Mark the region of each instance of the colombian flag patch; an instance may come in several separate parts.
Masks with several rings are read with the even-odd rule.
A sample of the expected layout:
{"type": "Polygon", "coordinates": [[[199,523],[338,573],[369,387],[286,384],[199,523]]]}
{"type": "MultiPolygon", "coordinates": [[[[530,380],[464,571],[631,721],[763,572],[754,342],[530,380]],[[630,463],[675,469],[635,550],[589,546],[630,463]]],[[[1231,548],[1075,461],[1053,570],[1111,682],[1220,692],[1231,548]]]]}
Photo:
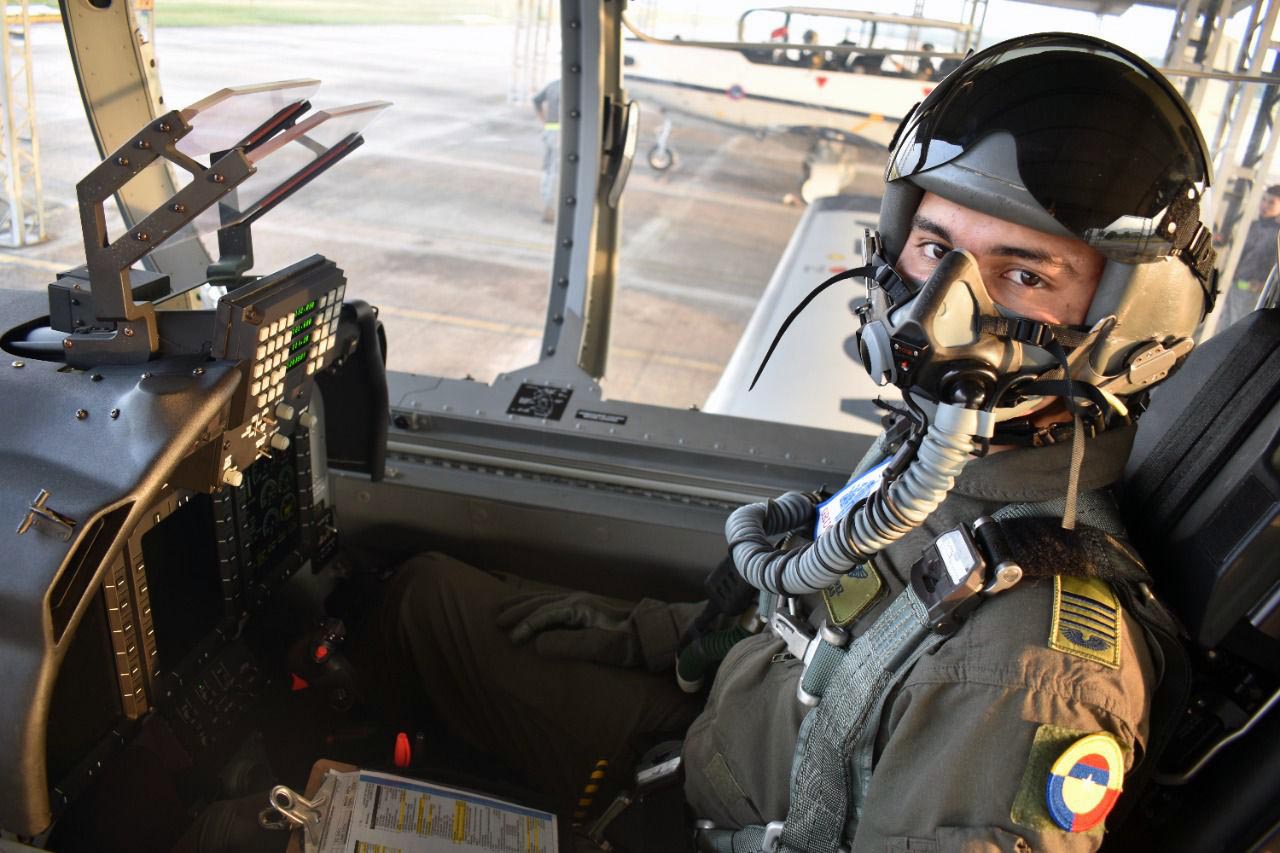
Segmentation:
{"type": "Polygon", "coordinates": [[[1050,816],[1059,827],[1070,832],[1084,832],[1101,823],[1113,807],[1121,791],[1124,771],[1124,755],[1115,739],[1108,733],[1095,733],[1080,739],[1067,748],[1053,764],[1046,784],[1045,799],[1050,816]]]}
{"type": "Polygon", "coordinates": [[[1127,751],[1110,733],[1083,731],[1042,724],[1036,731],[1022,780],[1009,816],[1015,823],[1040,832],[1065,831],[1075,833],[1102,834],[1104,820],[1114,806],[1121,792],[1127,751]]]}

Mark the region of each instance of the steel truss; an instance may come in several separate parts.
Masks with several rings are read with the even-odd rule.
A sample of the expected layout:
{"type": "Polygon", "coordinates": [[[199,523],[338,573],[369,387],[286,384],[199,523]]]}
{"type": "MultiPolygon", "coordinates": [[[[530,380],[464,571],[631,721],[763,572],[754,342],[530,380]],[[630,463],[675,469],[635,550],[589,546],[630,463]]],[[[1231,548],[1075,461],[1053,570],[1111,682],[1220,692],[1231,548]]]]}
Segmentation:
{"type": "Polygon", "coordinates": [[[9,4],[5,20],[5,31],[0,40],[0,74],[4,81],[0,88],[0,126],[3,132],[0,141],[0,156],[4,173],[4,208],[0,215],[0,244],[16,248],[46,240],[44,209],[39,162],[39,145],[35,112],[35,100],[30,43],[30,17],[28,0],[9,4]]]}
{"type": "Polygon", "coordinates": [[[1251,4],[1230,4],[1221,0],[1179,0],[1164,66],[1165,73],[1174,78],[1185,77],[1183,94],[1202,121],[1210,147],[1215,175],[1214,233],[1222,243],[1219,265],[1224,289],[1232,282],[1252,215],[1267,184],[1275,152],[1274,135],[1276,110],[1280,95],[1280,43],[1273,36],[1280,10],[1280,0],[1256,0],[1251,4]],[[1235,50],[1226,37],[1227,19],[1247,9],[1248,15],[1244,36],[1235,50]],[[1222,90],[1220,113],[1209,112],[1218,107],[1214,86],[1222,90]],[[1211,79],[1215,73],[1231,76],[1222,83],[1211,79]]]}

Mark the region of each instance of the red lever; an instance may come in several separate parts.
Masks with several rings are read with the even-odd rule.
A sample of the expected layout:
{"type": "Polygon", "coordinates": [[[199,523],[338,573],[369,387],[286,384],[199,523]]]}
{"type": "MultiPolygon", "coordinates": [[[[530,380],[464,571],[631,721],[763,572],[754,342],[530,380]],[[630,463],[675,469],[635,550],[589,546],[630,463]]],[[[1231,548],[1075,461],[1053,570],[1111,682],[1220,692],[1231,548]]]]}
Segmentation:
{"type": "Polygon", "coordinates": [[[401,732],[397,734],[394,751],[394,763],[397,768],[408,768],[411,763],[411,751],[410,742],[407,733],[401,732]]]}

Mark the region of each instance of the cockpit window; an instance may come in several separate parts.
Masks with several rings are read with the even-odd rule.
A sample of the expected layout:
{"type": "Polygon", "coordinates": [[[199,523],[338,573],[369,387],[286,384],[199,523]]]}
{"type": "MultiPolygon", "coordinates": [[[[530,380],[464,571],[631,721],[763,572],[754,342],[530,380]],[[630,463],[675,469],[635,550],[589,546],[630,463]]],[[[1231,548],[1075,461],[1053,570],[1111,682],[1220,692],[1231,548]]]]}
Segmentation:
{"type": "MultiPolygon", "coordinates": [[[[899,119],[943,78],[966,48],[1045,26],[1096,32],[1160,63],[1169,28],[1161,10],[1139,9],[1105,20],[1057,9],[1000,18],[928,8],[916,23],[893,9],[857,11],[731,4],[691,11],[686,3],[635,0],[622,46],[623,87],[641,106],[636,163],[623,196],[621,245],[603,392],[609,398],[864,432],[875,432],[879,414],[852,342],[862,285],[852,281],[826,292],[790,332],[753,393],[746,390],[768,342],[790,309],[821,280],[860,263],[863,232],[876,226],[887,144],[899,119]]],[[[275,0],[219,3],[165,0],[141,18],[141,37],[154,52],[166,109],[191,104],[220,89],[273,81],[319,79],[312,110],[379,100],[393,103],[368,130],[359,151],[254,224],[254,273],[270,272],[319,251],[346,272],[349,296],[377,305],[388,332],[391,370],[485,381],[543,358],[558,204],[560,31],[559,4],[385,2],[299,5],[275,0]]],[[[73,186],[99,159],[82,137],[83,116],[59,31],[37,28],[32,37],[50,241],[5,267],[5,285],[43,289],[50,275],[82,262],[73,186]]],[[[1236,204],[1233,226],[1219,233],[1222,267],[1239,263],[1243,272],[1222,282],[1225,323],[1262,290],[1267,252],[1242,246],[1267,197],[1261,190],[1231,203],[1223,176],[1205,205],[1236,204]]],[[[1226,81],[1206,81],[1194,103],[1211,148],[1227,143],[1226,81]]],[[[198,221],[208,253],[216,256],[217,211],[198,221]]],[[[1237,142],[1245,148],[1255,118],[1244,116],[1237,142]]],[[[256,200],[247,188],[239,202],[249,208],[256,200]]]]}
{"type": "MultiPolygon", "coordinates": [[[[470,3],[456,12],[439,4],[403,2],[298,7],[291,3],[197,4],[173,1],[157,4],[155,49],[166,105],[189,104],[222,86],[315,77],[323,83],[311,98],[313,112],[340,105],[385,100],[393,102],[364,132],[360,149],[253,225],[254,273],[269,272],[318,251],[333,259],[348,277],[347,297],[375,304],[388,330],[388,369],[484,381],[538,359],[549,286],[554,234],[542,192],[545,139],[554,117],[541,118],[531,100],[559,71],[559,14],[531,23],[528,44],[513,47],[510,9],[502,3],[470,3]]],[[[208,246],[218,219],[213,213],[200,221],[208,246]]],[[[311,135],[290,147],[303,157],[311,135]]],[[[240,202],[250,208],[258,191],[250,189],[240,202]]],[[[345,129],[350,122],[340,116],[330,127],[345,129]]]]}

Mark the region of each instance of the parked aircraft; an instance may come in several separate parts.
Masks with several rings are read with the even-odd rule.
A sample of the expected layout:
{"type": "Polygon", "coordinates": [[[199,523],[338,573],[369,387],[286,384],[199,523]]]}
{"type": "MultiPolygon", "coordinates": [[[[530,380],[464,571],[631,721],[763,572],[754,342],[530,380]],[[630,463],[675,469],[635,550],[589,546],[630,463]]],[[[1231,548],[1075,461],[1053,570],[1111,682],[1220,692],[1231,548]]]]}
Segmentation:
{"type": "Polygon", "coordinates": [[[647,156],[650,167],[661,172],[671,167],[677,156],[670,144],[674,117],[727,125],[760,136],[777,133],[801,134],[812,141],[804,162],[801,196],[807,201],[837,192],[846,177],[841,163],[844,146],[886,145],[900,120],[981,37],[980,6],[970,9],[969,20],[959,22],[914,16],[812,7],[778,7],[750,9],[739,18],[736,42],[720,43],[654,38],[634,27],[624,49],[628,89],[644,104],[657,108],[662,123],[647,156]],[[818,39],[841,30],[845,33],[838,44],[818,44],[818,39]],[[934,47],[945,38],[952,42],[945,48],[934,47]]]}

